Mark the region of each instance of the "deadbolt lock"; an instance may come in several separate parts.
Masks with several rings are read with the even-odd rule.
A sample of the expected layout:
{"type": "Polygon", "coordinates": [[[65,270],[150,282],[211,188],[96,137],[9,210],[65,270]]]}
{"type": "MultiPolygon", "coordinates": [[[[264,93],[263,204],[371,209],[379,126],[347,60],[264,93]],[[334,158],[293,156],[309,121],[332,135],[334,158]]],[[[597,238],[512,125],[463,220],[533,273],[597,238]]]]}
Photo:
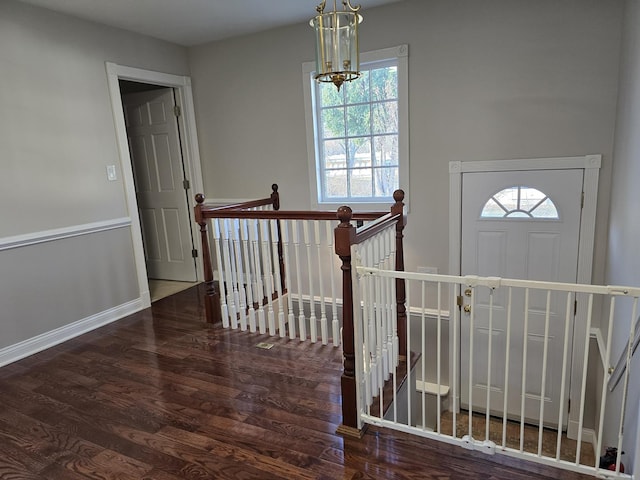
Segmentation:
{"type": "Polygon", "coordinates": [[[465,296],[470,297],[471,297],[472,293],[472,289],[468,288],[464,291],[465,296]]]}

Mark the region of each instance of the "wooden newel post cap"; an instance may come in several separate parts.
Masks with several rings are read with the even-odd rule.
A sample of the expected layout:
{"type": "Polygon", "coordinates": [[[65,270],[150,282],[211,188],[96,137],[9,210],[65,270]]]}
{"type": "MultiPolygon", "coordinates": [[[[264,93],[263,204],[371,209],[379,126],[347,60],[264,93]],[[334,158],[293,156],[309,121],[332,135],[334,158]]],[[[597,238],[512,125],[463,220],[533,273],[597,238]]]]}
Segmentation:
{"type": "Polygon", "coordinates": [[[205,198],[205,196],[201,193],[199,193],[195,195],[195,199],[198,204],[202,204],[204,202],[205,198]]]}
{"type": "Polygon", "coordinates": [[[396,203],[402,203],[404,199],[405,195],[405,192],[401,189],[397,189],[399,190],[395,190],[393,194],[393,198],[396,203]]]}
{"type": "Polygon", "coordinates": [[[340,206],[337,211],[337,216],[341,223],[339,226],[342,227],[350,226],[350,220],[352,219],[353,213],[351,208],[347,206],[340,206]]]}
{"type": "Polygon", "coordinates": [[[278,184],[274,183],[271,187],[273,192],[276,193],[278,192],[278,184]]]}

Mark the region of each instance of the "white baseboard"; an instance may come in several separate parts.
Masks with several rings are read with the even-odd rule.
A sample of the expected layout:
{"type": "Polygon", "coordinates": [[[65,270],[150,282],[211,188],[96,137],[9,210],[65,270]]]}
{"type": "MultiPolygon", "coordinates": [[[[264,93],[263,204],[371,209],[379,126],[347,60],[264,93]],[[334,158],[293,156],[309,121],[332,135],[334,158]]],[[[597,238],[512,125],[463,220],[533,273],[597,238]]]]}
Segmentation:
{"type": "Polygon", "coordinates": [[[143,309],[143,300],[139,298],[126,303],[98,313],[64,326],[51,331],[47,332],[10,346],[0,349],[0,367],[14,362],[71,339],[100,327],[118,320],[126,316],[137,312],[143,309]]]}
{"type": "MultiPolygon", "coordinates": [[[[594,429],[586,428],[582,428],[582,442],[586,442],[591,444],[593,446],[593,450],[597,457],[600,453],[596,452],[597,448],[597,433],[594,429]]],[[[567,438],[574,440],[578,439],[579,423],[576,421],[570,420],[568,423],[567,438]]]]}

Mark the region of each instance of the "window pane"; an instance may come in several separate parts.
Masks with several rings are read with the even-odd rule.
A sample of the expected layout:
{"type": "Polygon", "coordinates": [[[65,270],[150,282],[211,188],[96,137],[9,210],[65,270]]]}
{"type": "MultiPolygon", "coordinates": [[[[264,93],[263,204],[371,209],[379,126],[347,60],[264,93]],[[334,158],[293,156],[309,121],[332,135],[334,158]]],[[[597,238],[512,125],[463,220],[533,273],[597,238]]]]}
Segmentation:
{"type": "Polygon", "coordinates": [[[335,107],[335,108],[322,109],[322,137],[326,138],[345,137],[345,128],[344,107],[335,107]]]}
{"type": "Polygon", "coordinates": [[[370,135],[370,107],[369,103],[364,105],[346,106],[347,116],[347,127],[348,135],[351,136],[370,135]]]}
{"type": "Polygon", "coordinates": [[[333,84],[323,83],[318,83],[318,88],[320,95],[320,105],[324,107],[342,105],[344,101],[344,91],[338,91],[333,84]]]}
{"type": "Polygon", "coordinates": [[[358,137],[354,138],[349,138],[347,142],[349,150],[349,158],[351,161],[349,167],[354,168],[368,167],[371,166],[371,145],[369,137],[358,137]]]}
{"type": "Polygon", "coordinates": [[[534,209],[531,212],[534,218],[549,218],[558,219],[559,217],[558,212],[556,208],[551,199],[547,198],[547,199],[534,209]]]}
{"type": "Polygon", "coordinates": [[[398,148],[398,135],[386,135],[384,136],[380,136],[374,137],[374,147],[375,145],[373,156],[374,165],[377,166],[393,165],[395,166],[399,165],[398,148]]]}
{"type": "Polygon", "coordinates": [[[370,74],[371,76],[371,97],[372,101],[380,100],[395,99],[397,98],[397,67],[393,66],[371,70],[370,74]]]}
{"type": "Polygon", "coordinates": [[[374,195],[378,197],[387,196],[391,196],[398,187],[398,167],[393,168],[381,168],[375,169],[375,188],[374,195]]]}
{"type": "Polygon", "coordinates": [[[369,102],[369,72],[365,70],[366,71],[362,71],[361,77],[356,80],[350,82],[346,82],[343,86],[345,91],[346,101],[349,104],[369,102]]]}
{"type": "Polygon", "coordinates": [[[341,170],[337,170],[325,171],[325,178],[324,184],[325,194],[327,198],[343,198],[348,196],[347,189],[347,172],[346,168],[341,170]]]}
{"type": "Polygon", "coordinates": [[[350,182],[350,193],[352,197],[372,197],[372,173],[370,168],[363,168],[361,169],[355,169],[351,171],[350,182]]]}
{"type": "Polygon", "coordinates": [[[481,217],[490,217],[488,218],[503,217],[506,213],[505,211],[493,198],[486,202],[481,214],[481,217]]]}
{"type": "Polygon", "coordinates": [[[495,195],[494,194],[494,198],[505,207],[507,211],[518,210],[518,187],[511,187],[503,190],[495,195]]]}
{"type": "Polygon", "coordinates": [[[533,208],[537,204],[547,196],[537,189],[525,187],[520,187],[520,208],[523,210],[528,211],[533,208]]]}
{"type": "Polygon", "coordinates": [[[324,142],[324,165],[326,169],[343,168],[347,168],[347,161],[345,143],[345,139],[339,139],[335,140],[328,140],[324,142]]]}
{"type": "Polygon", "coordinates": [[[530,216],[528,213],[520,211],[512,211],[506,215],[506,217],[519,218],[530,218],[530,216]]]}
{"type": "Polygon", "coordinates": [[[398,131],[398,105],[396,101],[391,101],[372,105],[373,116],[372,127],[372,134],[395,133],[398,131]]]}

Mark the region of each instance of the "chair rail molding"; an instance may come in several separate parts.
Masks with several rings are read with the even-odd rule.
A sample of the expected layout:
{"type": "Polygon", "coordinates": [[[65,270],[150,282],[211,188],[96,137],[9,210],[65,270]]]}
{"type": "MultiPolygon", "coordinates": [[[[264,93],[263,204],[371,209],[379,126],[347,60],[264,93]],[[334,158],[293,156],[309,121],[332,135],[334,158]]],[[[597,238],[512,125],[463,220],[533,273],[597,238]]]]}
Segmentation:
{"type": "Polygon", "coordinates": [[[77,225],[47,230],[40,231],[8,237],[0,238],[0,251],[24,247],[49,242],[111,230],[129,227],[131,224],[131,217],[122,217],[119,218],[77,225]]]}

